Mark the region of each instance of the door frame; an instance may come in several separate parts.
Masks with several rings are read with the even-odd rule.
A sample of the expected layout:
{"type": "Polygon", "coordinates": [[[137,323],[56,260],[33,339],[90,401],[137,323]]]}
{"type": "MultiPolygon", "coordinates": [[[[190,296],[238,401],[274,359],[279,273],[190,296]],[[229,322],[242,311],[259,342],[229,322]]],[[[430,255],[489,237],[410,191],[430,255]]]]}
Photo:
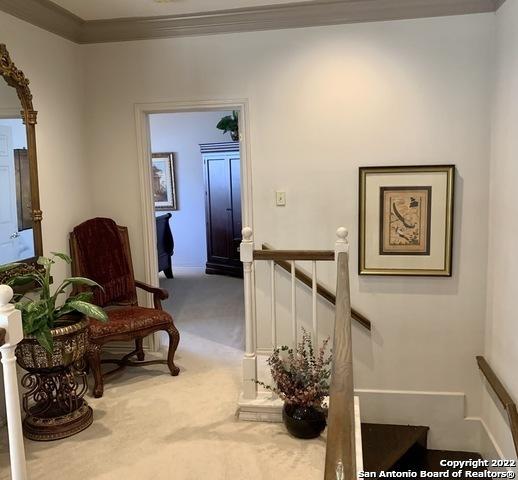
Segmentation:
{"type": "MultiPolygon", "coordinates": [[[[156,224],[154,220],[155,213],[153,197],[151,167],[150,169],[151,145],[149,115],[164,113],[206,112],[226,110],[235,110],[239,112],[239,133],[241,172],[241,191],[242,225],[253,229],[252,169],[249,136],[249,99],[222,99],[220,100],[178,101],[171,101],[147,103],[138,103],[134,105],[136,127],[140,193],[141,201],[142,230],[144,250],[144,274],[146,283],[158,287],[158,260],[156,246],[156,224]]],[[[159,334],[155,334],[147,348],[153,351],[159,351],[162,347],[159,334]]],[[[146,294],[146,302],[149,307],[153,306],[152,294],[146,294]]]]}

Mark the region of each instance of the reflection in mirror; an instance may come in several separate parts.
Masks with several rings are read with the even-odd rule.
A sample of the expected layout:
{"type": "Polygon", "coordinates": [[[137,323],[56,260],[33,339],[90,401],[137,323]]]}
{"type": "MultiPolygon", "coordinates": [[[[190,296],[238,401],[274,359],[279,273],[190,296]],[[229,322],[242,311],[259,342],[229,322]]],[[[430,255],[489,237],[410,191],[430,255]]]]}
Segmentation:
{"type": "Polygon", "coordinates": [[[0,265],[21,260],[29,259],[35,256],[32,213],[29,159],[27,144],[26,128],[21,117],[21,105],[14,88],[0,80],[0,265]]]}

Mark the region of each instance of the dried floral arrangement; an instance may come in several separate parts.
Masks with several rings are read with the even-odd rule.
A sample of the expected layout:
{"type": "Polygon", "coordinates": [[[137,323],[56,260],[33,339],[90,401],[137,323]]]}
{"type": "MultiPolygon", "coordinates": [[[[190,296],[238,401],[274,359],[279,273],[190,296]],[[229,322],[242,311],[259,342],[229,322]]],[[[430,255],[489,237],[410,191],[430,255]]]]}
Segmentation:
{"type": "Polygon", "coordinates": [[[270,368],[274,386],[258,381],[258,384],[275,393],[287,404],[308,407],[321,407],[324,400],[329,394],[332,356],[331,352],[326,355],[329,338],[325,339],[319,350],[315,352],[311,335],[303,328],[302,338],[295,350],[287,346],[283,346],[275,349],[267,361],[270,368]]]}

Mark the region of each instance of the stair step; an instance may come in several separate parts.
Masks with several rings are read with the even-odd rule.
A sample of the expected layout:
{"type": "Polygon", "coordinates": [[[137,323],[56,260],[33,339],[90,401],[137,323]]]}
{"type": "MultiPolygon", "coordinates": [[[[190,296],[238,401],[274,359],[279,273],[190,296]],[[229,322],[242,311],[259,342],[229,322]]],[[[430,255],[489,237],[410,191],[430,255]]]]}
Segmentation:
{"type": "Polygon", "coordinates": [[[376,424],[362,423],[362,442],[364,462],[364,470],[373,472],[388,471],[398,466],[403,457],[419,458],[426,449],[429,427],[422,426],[376,424]]]}

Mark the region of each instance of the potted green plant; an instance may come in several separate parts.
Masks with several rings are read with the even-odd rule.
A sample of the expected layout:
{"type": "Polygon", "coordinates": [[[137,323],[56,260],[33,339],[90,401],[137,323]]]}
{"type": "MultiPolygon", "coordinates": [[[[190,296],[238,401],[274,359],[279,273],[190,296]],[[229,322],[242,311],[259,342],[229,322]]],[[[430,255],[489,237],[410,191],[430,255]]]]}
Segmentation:
{"type": "Polygon", "coordinates": [[[223,130],[223,134],[230,132],[232,141],[239,141],[239,125],[238,112],[234,110],[231,115],[224,116],[218,123],[216,126],[217,129],[223,130]]]}
{"type": "Polygon", "coordinates": [[[83,366],[83,360],[88,348],[88,317],[107,322],[108,317],[102,308],[90,303],[92,292],[84,292],[70,296],[60,303],[61,297],[66,295],[70,286],[83,285],[102,288],[95,282],[84,277],[70,277],[65,279],[52,291],[52,267],[58,259],[70,264],[72,259],[63,253],[53,253],[51,257],[40,257],[37,261],[37,266],[26,264],[13,264],[3,267],[3,273],[13,271],[6,283],[14,288],[30,285],[34,292],[17,293],[13,300],[17,309],[21,311],[24,338],[16,348],[17,363],[28,372],[22,379],[22,385],[28,389],[23,398],[23,407],[26,415],[23,423],[25,436],[34,440],[52,440],[66,437],[79,432],[92,423],[92,410],[82,398],[87,388],[86,377],[83,366]]]}
{"type": "Polygon", "coordinates": [[[273,385],[268,385],[263,382],[256,382],[274,393],[284,400],[283,419],[289,433],[298,438],[317,438],[326,427],[325,411],[323,407],[324,399],[329,395],[329,391],[332,359],[331,354],[325,355],[329,339],[325,340],[319,350],[315,352],[310,334],[303,329],[302,339],[295,349],[284,346],[275,349],[267,361],[271,371],[273,385]]]}

